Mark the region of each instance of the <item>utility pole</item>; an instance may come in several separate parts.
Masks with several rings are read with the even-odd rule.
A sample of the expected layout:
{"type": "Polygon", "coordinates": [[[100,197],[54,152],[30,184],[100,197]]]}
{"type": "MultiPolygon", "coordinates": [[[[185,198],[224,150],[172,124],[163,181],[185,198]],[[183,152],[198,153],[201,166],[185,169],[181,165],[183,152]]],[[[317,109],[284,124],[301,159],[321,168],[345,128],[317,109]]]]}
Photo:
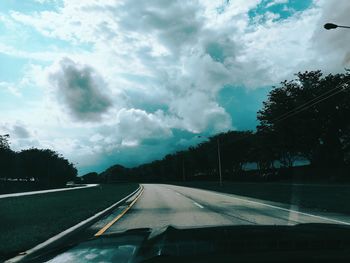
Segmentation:
{"type": "MultiPolygon", "coordinates": [[[[219,137],[217,137],[217,145],[218,161],[219,177],[219,185],[222,186],[222,174],[221,161],[220,148],[220,144],[219,137]]],[[[208,137],[200,135],[196,136],[199,138],[207,138],[208,140],[208,137]]]]}
{"type": "Polygon", "coordinates": [[[218,136],[217,141],[218,156],[218,160],[219,174],[219,183],[221,187],[222,185],[222,178],[221,163],[220,149],[220,145],[219,138],[218,136]]]}
{"type": "Polygon", "coordinates": [[[185,172],[185,166],[184,159],[182,159],[182,167],[183,181],[186,181],[185,172]]]}

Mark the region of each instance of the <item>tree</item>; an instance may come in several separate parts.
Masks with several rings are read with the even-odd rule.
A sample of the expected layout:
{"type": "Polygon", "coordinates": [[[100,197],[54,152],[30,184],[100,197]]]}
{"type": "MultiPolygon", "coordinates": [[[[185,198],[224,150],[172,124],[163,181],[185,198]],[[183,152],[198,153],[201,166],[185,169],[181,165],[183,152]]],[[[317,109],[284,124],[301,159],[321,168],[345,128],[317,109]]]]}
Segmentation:
{"type": "Polygon", "coordinates": [[[101,183],[103,180],[102,176],[99,176],[99,174],[95,172],[91,172],[86,174],[81,177],[82,178],[82,182],[87,183],[101,183]]]}
{"type": "Polygon", "coordinates": [[[260,130],[255,133],[253,137],[251,137],[251,146],[249,156],[249,162],[255,162],[261,175],[275,168],[274,165],[275,160],[278,160],[278,149],[273,136],[270,131],[264,130],[260,130]]]}
{"type": "Polygon", "coordinates": [[[223,170],[227,173],[232,176],[239,175],[243,172],[243,165],[248,162],[249,162],[251,153],[252,141],[253,132],[249,131],[230,131],[223,133],[213,137],[214,138],[219,139],[220,146],[221,150],[222,162],[222,166],[223,170]]]}
{"type": "Polygon", "coordinates": [[[9,139],[8,141],[9,135],[7,134],[3,135],[0,135],[0,150],[10,149],[10,148],[9,139]]]}
{"type": "Polygon", "coordinates": [[[10,149],[9,136],[9,135],[5,134],[7,135],[0,135],[0,174],[1,174],[0,178],[4,178],[6,181],[8,177],[9,178],[13,177],[14,173],[13,171],[15,156],[14,152],[10,149]]]}
{"type": "Polygon", "coordinates": [[[283,165],[291,167],[296,159],[302,157],[307,159],[316,167],[326,168],[327,171],[332,170],[336,167],[344,167],[346,144],[350,124],[349,111],[350,94],[347,82],[350,82],[350,78],[348,70],[345,74],[330,74],[324,77],[320,70],[310,72],[298,73],[296,79],[282,82],[280,87],[274,88],[270,93],[267,101],[264,102],[263,109],[258,112],[258,117],[260,124],[258,127],[258,132],[263,132],[273,137],[273,146],[278,149],[278,158],[283,165]]]}
{"type": "Polygon", "coordinates": [[[30,148],[32,149],[24,150],[18,153],[19,163],[20,170],[17,176],[24,179],[29,180],[33,180],[39,184],[45,186],[62,186],[66,184],[66,182],[74,180],[77,174],[77,171],[74,165],[54,151],[47,149],[44,150],[40,149],[30,148]]]}
{"type": "Polygon", "coordinates": [[[218,141],[220,146],[222,174],[226,179],[243,173],[243,167],[245,163],[256,162],[261,174],[274,170],[277,162],[287,171],[292,172],[298,159],[307,159],[319,174],[329,174],[336,177],[345,173],[346,165],[350,166],[350,70],[342,74],[333,74],[323,75],[321,71],[298,72],[295,79],[289,81],[285,80],[279,86],[272,89],[257,116],[259,124],[255,133],[251,131],[230,131],[212,136],[208,140],[186,150],[167,155],[162,159],[127,170],[127,176],[133,175],[142,180],[158,181],[167,180],[212,179],[217,180],[218,172],[218,141]]]}

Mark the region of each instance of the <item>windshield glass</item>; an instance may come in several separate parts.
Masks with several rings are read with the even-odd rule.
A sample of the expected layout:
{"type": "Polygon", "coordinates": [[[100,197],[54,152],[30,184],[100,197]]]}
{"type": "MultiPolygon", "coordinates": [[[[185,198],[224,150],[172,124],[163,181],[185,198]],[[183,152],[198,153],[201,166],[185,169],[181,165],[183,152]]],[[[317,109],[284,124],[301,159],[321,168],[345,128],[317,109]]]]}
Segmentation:
{"type": "Polygon", "coordinates": [[[321,224],[325,230],[329,225],[350,226],[350,46],[350,3],[346,0],[149,0],[145,1],[127,0],[0,0],[0,233],[0,261],[41,252],[53,247],[65,247],[68,243],[136,229],[150,229],[153,234],[161,229],[239,226],[295,226],[301,224],[321,224]]]}

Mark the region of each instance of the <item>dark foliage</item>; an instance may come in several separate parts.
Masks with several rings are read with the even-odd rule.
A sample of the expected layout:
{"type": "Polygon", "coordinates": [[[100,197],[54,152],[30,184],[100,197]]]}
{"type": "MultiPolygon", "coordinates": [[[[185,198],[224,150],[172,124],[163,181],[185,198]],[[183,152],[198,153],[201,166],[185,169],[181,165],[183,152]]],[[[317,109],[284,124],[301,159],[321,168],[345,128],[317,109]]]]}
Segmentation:
{"type": "Polygon", "coordinates": [[[44,149],[37,149],[33,148],[16,152],[12,151],[9,145],[7,136],[0,136],[0,175],[1,185],[4,186],[10,182],[12,186],[16,182],[22,182],[17,185],[22,185],[26,182],[32,186],[35,185],[41,188],[45,188],[63,186],[69,181],[73,181],[77,175],[77,171],[73,164],[62,156],[52,150],[44,149]]]}
{"type": "Polygon", "coordinates": [[[311,163],[308,175],[323,179],[342,179],[349,172],[350,156],[350,77],[349,70],[342,74],[331,74],[324,76],[320,70],[295,74],[296,78],[290,81],[283,81],[279,87],[274,87],[257,115],[259,122],[256,132],[250,131],[231,131],[213,136],[207,141],[187,150],[167,155],[163,159],[129,169],[117,165],[108,169],[99,176],[99,181],[114,180],[126,180],[155,181],[218,180],[218,141],[220,146],[222,173],[225,180],[239,180],[247,178],[284,178],[288,175],[293,176],[293,171],[300,173],[295,164],[300,160],[311,163]],[[252,171],[248,171],[243,167],[252,163],[256,164],[258,168],[252,171]]]}

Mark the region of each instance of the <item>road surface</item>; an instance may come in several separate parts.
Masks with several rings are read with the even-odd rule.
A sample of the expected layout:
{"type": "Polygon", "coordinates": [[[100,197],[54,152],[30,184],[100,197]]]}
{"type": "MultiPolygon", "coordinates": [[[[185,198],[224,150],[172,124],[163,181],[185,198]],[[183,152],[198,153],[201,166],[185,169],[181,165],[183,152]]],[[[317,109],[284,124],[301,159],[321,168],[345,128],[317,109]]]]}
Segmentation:
{"type": "MultiPolygon", "coordinates": [[[[323,214],[307,211],[301,211],[294,207],[284,204],[274,203],[256,199],[204,190],[170,185],[150,184],[146,184],[142,195],[127,213],[106,230],[104,234],[118,232],[130,229],[141,228],[160,228],[170,225],[181,227],[206,226],[227,225],[257,224],[272,225],[292,225],[300,223],[327,223],[350,224],[350,217],[344,215],[328,214],[323,214]]],[[[117,216],[123,208],[121,208],[106,219],[93,226],[97,230],[117,216]]]]}

